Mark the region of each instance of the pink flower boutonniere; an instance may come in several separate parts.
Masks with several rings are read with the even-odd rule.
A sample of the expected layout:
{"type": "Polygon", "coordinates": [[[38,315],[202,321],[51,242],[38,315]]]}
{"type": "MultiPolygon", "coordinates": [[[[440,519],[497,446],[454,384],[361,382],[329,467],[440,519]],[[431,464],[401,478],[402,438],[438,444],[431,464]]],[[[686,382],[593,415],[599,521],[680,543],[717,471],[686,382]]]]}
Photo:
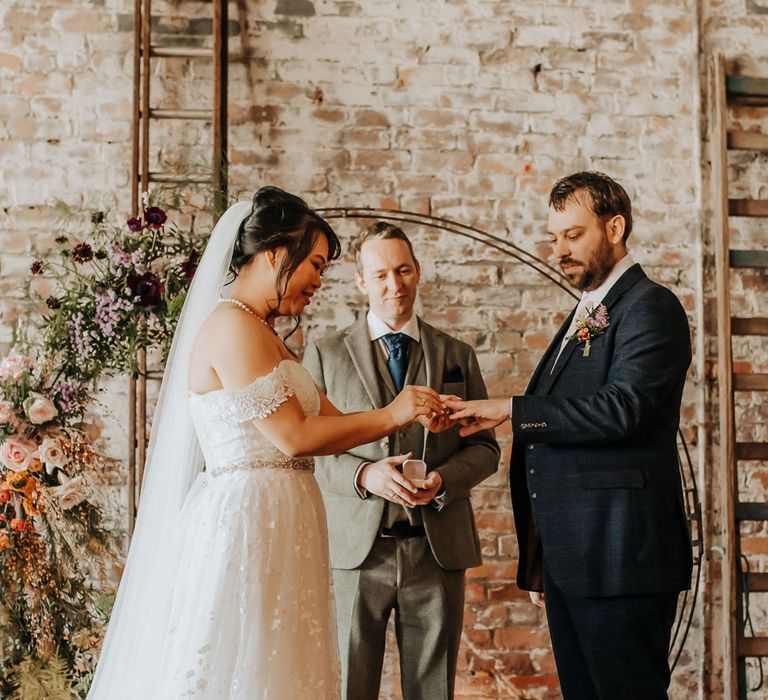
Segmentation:
{"type": "Polygon", "coordinates": [[[589,357],[591,346],[591,341],[603,333],[609,324],[609,319],[606,306],[601,304],[581,318],[577,319],[575,331],[568,339],[576,339],[579,343],[584,343],[583,353],[583,357],[589,357]]]}

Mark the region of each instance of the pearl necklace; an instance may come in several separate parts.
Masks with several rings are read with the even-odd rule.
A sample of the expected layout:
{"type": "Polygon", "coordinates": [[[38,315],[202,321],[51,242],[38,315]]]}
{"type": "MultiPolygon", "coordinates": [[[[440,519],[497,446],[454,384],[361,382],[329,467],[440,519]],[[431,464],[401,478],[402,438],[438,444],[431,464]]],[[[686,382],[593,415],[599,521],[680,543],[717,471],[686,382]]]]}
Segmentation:
{"type": "Polygon", "coordinates": [[[220,298],[217,303],[229,303],[245,311],[253,316],[263,324],[275,335],[277,335],[277,331],[263,318],[260,316],[251,308],[243,302],[234,298],[220,298]]]}

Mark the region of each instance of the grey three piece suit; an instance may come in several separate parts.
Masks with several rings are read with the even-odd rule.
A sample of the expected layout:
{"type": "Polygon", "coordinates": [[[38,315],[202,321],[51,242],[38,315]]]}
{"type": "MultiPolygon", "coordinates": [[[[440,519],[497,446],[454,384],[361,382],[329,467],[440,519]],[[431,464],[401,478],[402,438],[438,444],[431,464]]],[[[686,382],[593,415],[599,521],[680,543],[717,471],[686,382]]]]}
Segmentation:
{"type": "MultiPolygon", "coordinates": [[[[470,500],[470,490],[498,468],[499,448],[491,430],[461,439],[457,427],[440,434],[431,434],[416,423],[385,438],[342,454],[316,459],[316,475],[324,496],[328,520],[331,562],[333,568],[343,677],[343,697],[347,700],[372,700],[378,697],[387,623],[393,609],[405,700],[452,698],[464,603],[464,569],[481,564],[480,546],[470,500]],[[444,492],[438,502],[408,510],[372,494],[363,499],[354,484],[360,462],[371,462],[410,451],[442,475],[444,492]],[[405,539],[381,537],[380,526],[390,527],[396,520],[408,520],[413,525],[423,525],[427,535],[405,539]]],[[[396,396],[395,386],[377,344],[371,341],[364,316],[347,329],[308,345],[303,362],[330,400],[343,412],[364,411],[385,406],[396,396]]],[[[411,342],[405,384],[429,385],[439,392],[474,399],[488,398],[473,349],[419,319],[421,342],[411,342]]]]}

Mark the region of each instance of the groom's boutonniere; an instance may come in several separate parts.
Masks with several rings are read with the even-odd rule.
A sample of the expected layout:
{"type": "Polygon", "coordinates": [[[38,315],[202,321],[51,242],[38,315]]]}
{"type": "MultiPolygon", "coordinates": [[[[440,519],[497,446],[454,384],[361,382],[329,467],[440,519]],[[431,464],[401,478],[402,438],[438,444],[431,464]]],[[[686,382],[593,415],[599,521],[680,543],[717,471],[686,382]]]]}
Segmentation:
{"type": "Polygon", "coordinates": [[[579,343],[584,343],[583,353],[583,357],[589,357],[591,346],[591,341],[603,333],[609,324],[609,319],[606,306],[601,304],[581,318],[577,319],[575,332],[568,339],[576,339],[579,343]]]}

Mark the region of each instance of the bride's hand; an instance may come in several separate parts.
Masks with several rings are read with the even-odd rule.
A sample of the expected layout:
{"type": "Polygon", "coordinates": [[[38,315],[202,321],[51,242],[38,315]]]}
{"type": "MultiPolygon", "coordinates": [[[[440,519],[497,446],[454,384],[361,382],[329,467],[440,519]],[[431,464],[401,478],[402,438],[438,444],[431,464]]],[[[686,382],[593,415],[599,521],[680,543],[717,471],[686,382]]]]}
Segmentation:
{"type": "Polygon", "coordinates": [[[442,406],[442,411],[438,414],[430,416],[423,416],[419,417],[418,422],[420,423],[431,432],[436,433],[443,432],[452,428],[459,422],[463,425],[467,423],[453,420],[450,415],[451,411],[447,406],[446,402],[451,401],[455,401],[460,402],[464,400],[455,395],[449,395],[439,394],[442,406]]]}
{"type": "Polygon", "coordinates": [[[423,416],[428,418],[434,415],[443,414],[444,408],[436,391],[429,387],[409,385],[405,387],[387,407],[391,414],[394,421],[398,427],[406,426],[423,416]]]}

